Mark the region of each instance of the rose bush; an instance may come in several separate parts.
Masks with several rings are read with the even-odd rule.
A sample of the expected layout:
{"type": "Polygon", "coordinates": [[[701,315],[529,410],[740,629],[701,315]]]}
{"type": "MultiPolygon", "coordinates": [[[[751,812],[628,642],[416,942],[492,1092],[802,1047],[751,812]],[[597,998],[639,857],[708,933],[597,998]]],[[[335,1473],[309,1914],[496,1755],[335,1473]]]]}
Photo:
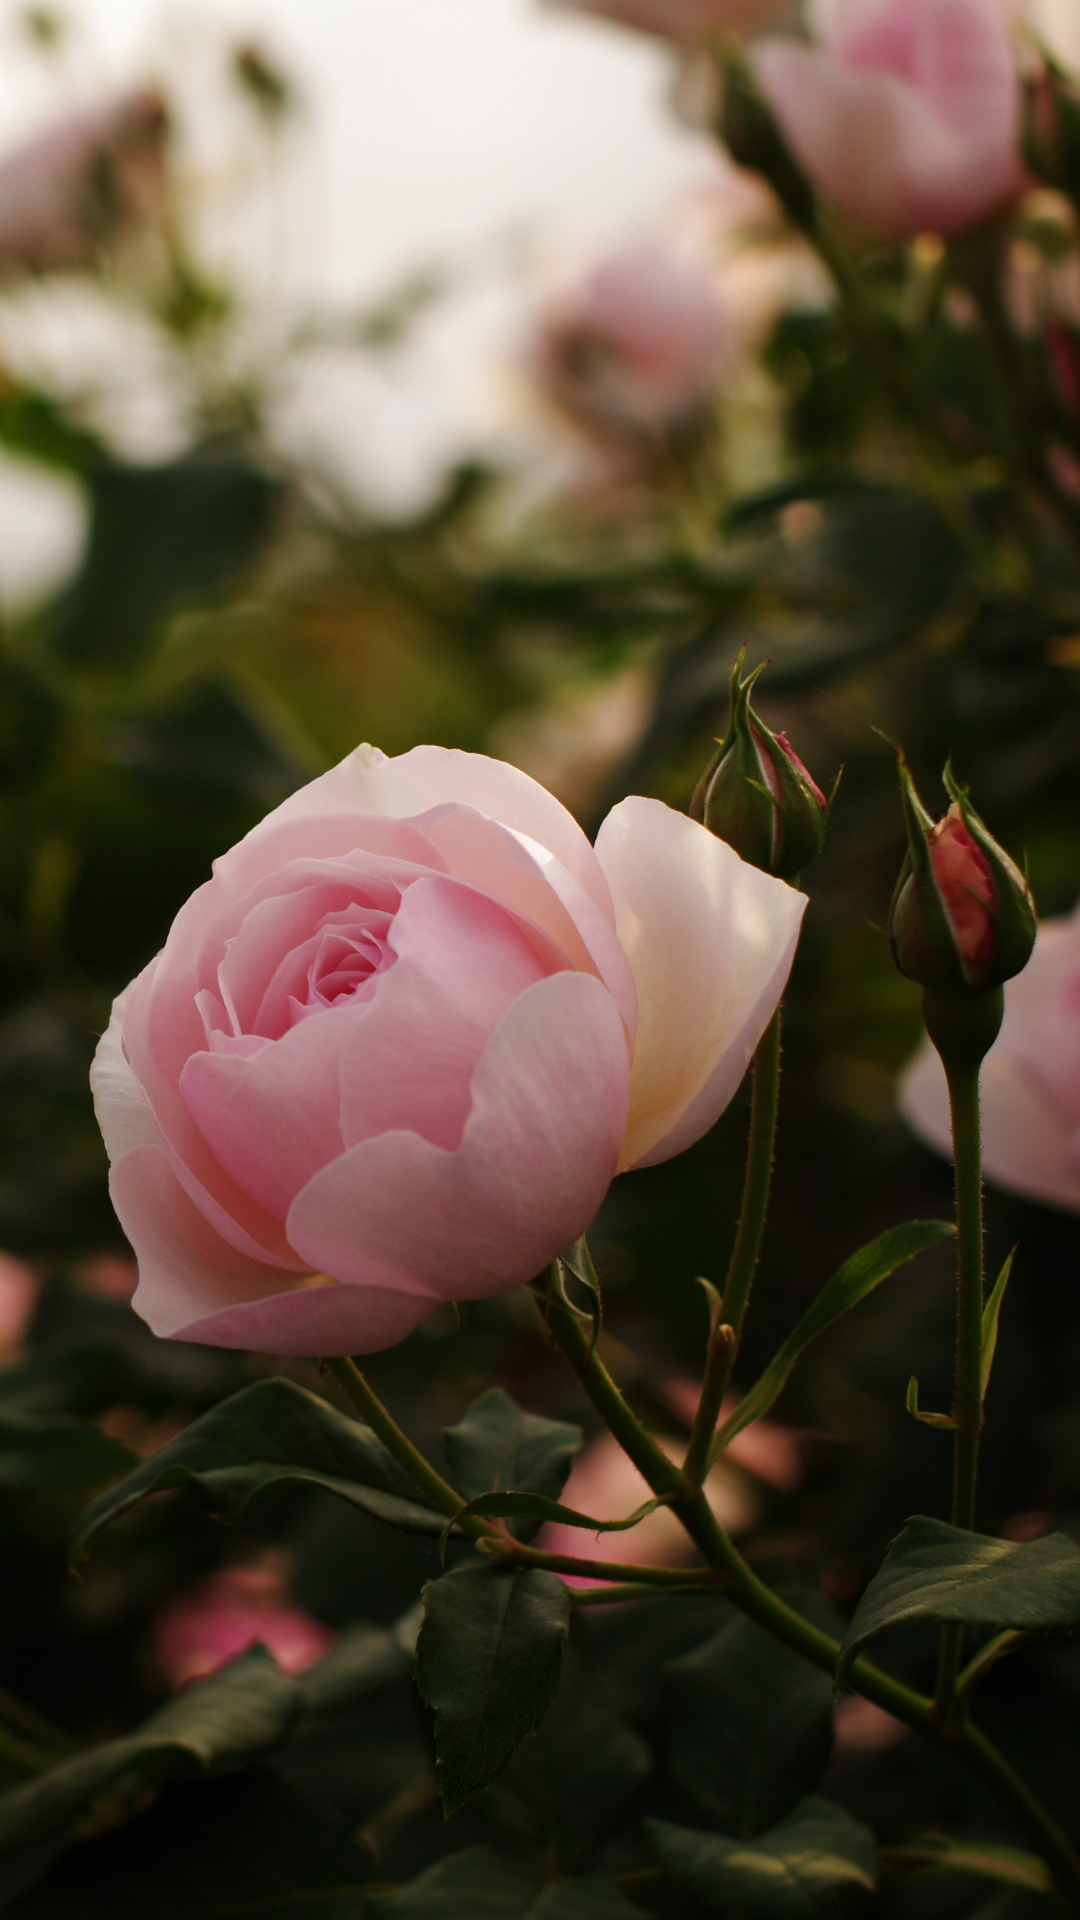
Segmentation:
{"type": "MultiPolygon", "coordinates": [[[[1080,908],[1070,917],[1040,924],[1034,950],[1025,970],[1005,983],[1005,1014],[1000,1034],[984,1060],[981,1081],[985,1173],[990,1179],[1022,1195],[1066,1209],[1080,1209],[1080,908]]],[[[943,1069],[934,1048],[927,1041],[904,1070],[900,1083],[900,1109],[919,1136],[944,1153],[950,1153],[949,1105],[943,1069]]]]}
{"type": "Polygon", "coordinates": [[[833,0],[821,20],[822,45],[814,47],[781,36],[760,41],[751,55],[759,83],[796,156],[819,189],[837,207],[881,233],[900,236],[930,228],[951,234],[983,219],[1021,191],[1026,180],[1020,161],[1020,80],[1007,20],[993,0],[833,0]]]}
{"type": "Polygon", "coordinates": [[[654,799],[627,798],[607,816],[594,849],[566,809],[521,771],[481,756],[424,746],[393,760],[366,746],[285,802],[225,856],[176,917],[164,948],[117,1001],[92,1072],[96,1106],[110,1159],[113,1202],[140,1264],[135,1306],[159,1335],[310,1356],[376,1350],[401,1338],[443,1301],[497,1294],[525,1282],[587,1227],[616,1171],[668,1159],[703,1134],[732,1096],[788,976],[805,900],[743,861],[702,827],[654,799]]]}

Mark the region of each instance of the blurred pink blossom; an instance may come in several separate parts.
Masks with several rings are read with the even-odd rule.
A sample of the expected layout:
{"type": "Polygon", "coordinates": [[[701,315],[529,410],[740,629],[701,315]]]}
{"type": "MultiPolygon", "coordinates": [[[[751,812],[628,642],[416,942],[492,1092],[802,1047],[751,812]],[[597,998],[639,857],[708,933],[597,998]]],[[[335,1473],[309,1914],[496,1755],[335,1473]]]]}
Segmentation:
{"type": "Polygon", "coordinates": [[[25,1263],[6,1253],[0,1253],[0,1357],[7,1355],[20,1346],[37,1299],[38,1281],[32,1269],[25,1263]]]}
{"type": "MultiPolygon", "coordinates": [[[[1005,985],[1005,1013],[1002,1028],[984,1063],[981,1080],[984,1165],[988,1178],[1007,1188],[1058,1207],[1080,1211],[1080,911],[1070,917],[1041,923],[1028,967],[1005,985]]],[[[899,1084],[900,1110],[919,1136],[944,1153],[951,1152],[947,1092],[940,1059],[927,1040],[904,1071],[899,1084]]]]}
{"type": "Polygon", "coordinates": [[[285,1672],[292,1674],[303,1671],[327,1651],[334,1637],[330,1630],[292,1602],[280,1573],[272,1564],[229,1567],[208,1577],[168,1604],[153,1624],[152,1649],[156,1664],[172,1691],[219,1670],[256,1642],[265,1645],[285,1672]]]}
{"type": "Polygon", "coordinates": [[[631,246],[598,262],[553,305],[534,352],[534,367],[541,389],[567,413],[594,431],[632,439],[661,440],[694,424],[706,411],[725,351],[724,317],[707,278],[655,243],[631,246]]]}
{"type": "Polygon", "coordinates": [[[903,1724],[874,1703],[860,1696],[847,1696],[838,1701],[834,1713],[835,1740],[837,1748],[844,1752],[861,1752],[880,1751],[896,1744],[904,1737],[907,1730],[903,1724]]]}
{"type": "MultiPolygon", "coordinates": [[[[546,1551],[609,1563],[695,1565],[699,1557],[675,1515],[667,1507],[658,1507],[627,1532],[596,1534],[558,1522],[545,1524],[535,1543],[546,1551]]],[[[625,1518],[650,1498],[649,1486],[612,1435],[602,1434],[588,1445],[576,1461],[561,1498],[561,1503],[599,1519],[625,1518]]],[[[730,1533],[744,1532],[754,1522],[759,1507],[752,1488],[737,1470],[722,1462],[708,1477],[705,1488],[712,1511],[730,1533]]],[[[658,1438],[658,1444],[671,1460],[681,1461],[685,1449],[676,1443],[658,1438]]],[[[596,1581],[574,1575],[566,1576],[573,1585],[593,1585],[596,1581]]]]}
{"type": "MultiPolygon", "coordinates": [[[[763,1418],[748,1426],[732,1440],[726,1450],[726,1457],[735,1465],[777,1491],[791,1491],[800,1481],[805,1465],[803,1436],[796,1431],[763,1418]]],[[[656,1388],[657,1396],[688,1429],[692,1426],[700,1395],[700,1382],[674,1377],[656,1388]]],[[[721,1422],[727,1419],[739,1404],[739,1394],[733,1393],[725,1397],[720,1416],[721,1422]]]]}
{"type": "Polygon", "coordinates": [[[165,112],[158,94],[143,90],[99,107],[74,113],[48,127],[0,159],[0,272],[47,271],[91,265],[100,245],[131,220],[147,216],[161,198],[164,175],[165,112]]]}
{"type": "Polygon", "coordinates": [[[821,192],[844,212],[878,232],[901,237],[929,229],[948,234],[977,224],[1021,192],[1026,182],[1019,151],[1020,81],[1007,18],[995,0],[833,0],[822,22],[822,45],[808,46],[794,39],[768,37],[751,53],[758,80],[795,153],[821,192]]]}

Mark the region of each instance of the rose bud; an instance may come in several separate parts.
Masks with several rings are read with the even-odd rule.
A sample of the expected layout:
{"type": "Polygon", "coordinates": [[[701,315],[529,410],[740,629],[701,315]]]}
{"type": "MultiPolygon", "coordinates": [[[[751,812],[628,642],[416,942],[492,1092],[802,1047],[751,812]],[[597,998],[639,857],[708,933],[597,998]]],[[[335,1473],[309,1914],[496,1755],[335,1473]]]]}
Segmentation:
{"type": "MultiPolygon", "coordinates": [[[[980,1085],[984,1171],[987,1179],[1008,1190],[1055,1207],[1080,1213],[1080,910],[1070,916],[1040,923],[1030,964],[1004,988],[1004,1017],[999,1036],[985,1056],[980,1085]]],[[[951,1153],[949,1096],[944,1072],[935,1048],[927,1040],[904,1069],[899,1082],[899,1109],[922,1140],[946,1155],[951,1153]]]]}
{"type": "Polygon", "coordinates": [[[928,230],[951,235],[986,219],[1022,192],[1020,77],[1004,9],[993,0],[835,0],[822,20],[821,44],[814,47],[793,37],[768,36],[751,49],[751,67],[788,146],[822,196],[874,233],[897,238],[928,230]]]}
{"type": "Polygon", "coordinates": [[[698,784],[690,804],[690,815],[735,848],[745,861],[782,879],[792,879],[822,849],[829,803],[783,732],[774,735],[751,709],[750,694],[762,667],[743,680],[741,653],[731,672],[731,708],[728,730],[698,784]]]}
{"type": "Polygon", "coordinates": [[[989,833],[947,765],[943,778],[952,803],[942,819],[935,822],[920,801],[902,752],[898,761],[909,848],[890,907],[889,934],[896,963],[902,973],[941,994],[967,996],[994,989],[1025,967],[1035,940],[1035,915],[1031,894],[1024,876],[989,833]]]}
{"type": "Polygon", "coordinates": [[[177,916],[161,951],[116,1002],[91,1075],[111,1167],[110,1192],[140,1267],[133,1306],[162,1337],[315,1357],[374,1351],[400,1340],[443,1303],[498,1295],[526,1283],[588,1227],[617,1171],[666,1160],[700,1138],[732,1098],[787,980],[806,900],[657,799],[629,796],[610,811],[593,845],[561,804],[520,770],[484,756],[427,746],[392,759],[366,746],[288,799],[227,853],[177,916]]]}

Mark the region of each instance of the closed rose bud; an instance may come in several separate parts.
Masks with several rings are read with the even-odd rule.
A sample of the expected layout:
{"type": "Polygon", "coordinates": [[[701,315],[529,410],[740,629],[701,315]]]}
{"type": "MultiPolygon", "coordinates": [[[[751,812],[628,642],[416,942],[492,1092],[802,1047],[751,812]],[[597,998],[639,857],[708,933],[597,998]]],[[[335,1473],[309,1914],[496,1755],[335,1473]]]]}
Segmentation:
{"type": "Polygon", "coordinates": [[[783,732],[774,735],[753,711],[749,699],[760,668],[743,680],[741,653],[731,674],[731,711],[728,730],[697,786],[690,807],[691,816],[733,847],[746,862],[783,879],[791,879],[819,852],[823,842],[829,803],[783,732]]]}
{"type": "Polygon", "coordinates": [[[986,829],[947,766],[943,777],[952,802],[943,818],[935,822],[922,805],[902,753],[898,760],[909,849],[890,908],[889,931],[897,967],[906,975],[941,994],[967,996],[994,989],[1025,967],[1035,939],[1034,906],[1024,876],[986,829]]]}

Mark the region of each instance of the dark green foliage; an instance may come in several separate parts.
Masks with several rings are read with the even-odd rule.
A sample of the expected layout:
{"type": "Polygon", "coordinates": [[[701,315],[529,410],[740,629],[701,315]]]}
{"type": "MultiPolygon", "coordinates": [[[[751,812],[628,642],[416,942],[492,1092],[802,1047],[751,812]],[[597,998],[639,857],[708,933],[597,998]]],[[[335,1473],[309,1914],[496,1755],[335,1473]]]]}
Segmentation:
{"type": "Polygon", "coordinates": [[[927,1516],[915,1516],[891,1546],[885,1561],[864,1593],[846,1634],[835,1680],[842,1687],[852,1660],[867,1640],[888,1628],[919,1619],[950,1621],[974,1628],[1048,1630],[1080,1626],[1080,1547],[1060,1533],[1022,1543],[969,1533],[927,1516]]]}
{"type": "MultiPolygon", "coordinates": [[[[502,1388],[492,1388],[475,1400],[461,1420],[444,1433],[452,1483],[469,1501],[492,1490],[527,1490],[555,1500],[562,1489],[583,1436],[579,1427],[524,1412],[502,1388]]],[[[518,1531],[527,1539],[535,1526],[518,1531]]]]}
{"type": "Polygon", "coordinates": [[[522,1739],[539,1724],[557,1689],[571,1609],[569,1591],[556,1575],[540,1570],[515,1571],[494,1567],[466,1566],[424,1587],[425,1615],[418,1646],[417,1681],[424,1702],[434,1710],[441,1798],[448,1816],[502,1773],[522,1739]]]}
{"type": "Polygon", "coordinates": [[[365,1901],[364,1920],[466,1920],[539,1920],[633,1920],[642,1910],[628,1900],[607,1876],[597,1875],[545,1884],[541,1878],[505,1860],[484,1846],[468,1848],[429,1869],[409,1886],[387,1893],[371,1893],[365,1901]]]}
{"type": "Polygon", "coordinates": [[[673,1779],[691,1809],[725,1832],[747,1840],[780,1822],[820,1782],[832,1748],[832,1688],[828,1675],[782,1645],[750,1620],[736,1616],[700,1647],[669,1666],[669,1765],[673,1779]]]}
{"type": "Polygon", "coordinates": [[[712,1911],[737,1912],[747,1920],[806,1920],[833,1911],[837,1895],[851,1890],[872,1891],[876,1880],[876,1850],[872,1834],[842,1809],[826,1800],[811,1796],[778,1825],[752,1842],[683,1828],[658,1819],[647,1822],[651,1845],[672,1878],[712,1911]]]}
{"type": "Polygon", "coordinates": [[[276,1484],[300,1482],[320,1486],[372,1514],[417,1531],[437,1534],[443,1530],[444,1519],[419,1503],[412,1483],[368,1429],[292,1382],[277,1378],[255,1383],[213,1409],[90,1508],[71,1542],[73,1558],[80,1559],[100,1530],[151,1493],[191,1482],[218,1517],[237,1519],[252,1498],[276,1484]]]}
{"type": "Polygon", "coordinates": [[[86,1809],[100,1808],[107,1824],[144,1800],[146,1791],[172,1779],[207,1773],[213,1767],[237,1766],[277,1745],[298,1709],[301,1695],[295,1682],[282,1674],[265,1650],[256,1648],[214,1677],[192,1687],[157,1712],[137,1732],[96,1746],[53,1766],[50,1770],[0,1796],[0,1856],[67,1834],[86,1809]],[[106,1817],[105,1805],[115,1802],[106,1817]]]}

